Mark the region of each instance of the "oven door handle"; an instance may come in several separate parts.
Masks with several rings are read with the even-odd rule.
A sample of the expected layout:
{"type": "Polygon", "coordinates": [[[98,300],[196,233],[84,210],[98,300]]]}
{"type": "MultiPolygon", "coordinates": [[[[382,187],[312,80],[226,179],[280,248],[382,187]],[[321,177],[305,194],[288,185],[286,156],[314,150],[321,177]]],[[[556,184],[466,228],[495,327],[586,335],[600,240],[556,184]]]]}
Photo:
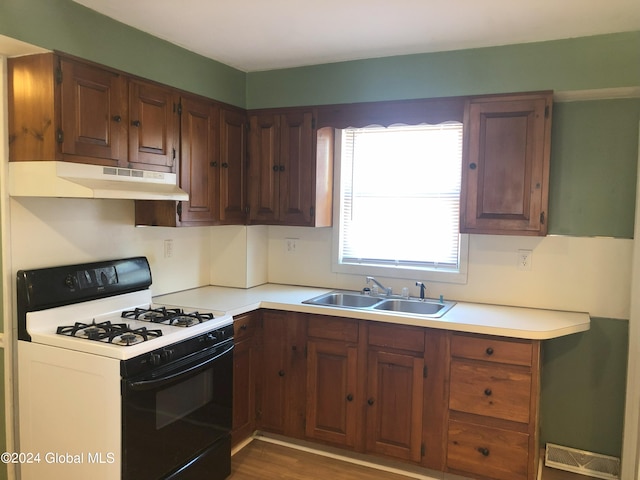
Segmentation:
{"type": "Polygon", "coordinates": [[[154,389],[165,385],[172,382],[178,378],[195,373],[208,367],[212,363],[221,357],[229,353],[233,350],[234,346],[233,344],[220,353],[184,370],[181,370],[175,373],[151,380],[146,380],[134,382],[127,382],[127,388],[136,391],[142,391],[154,389]]]}

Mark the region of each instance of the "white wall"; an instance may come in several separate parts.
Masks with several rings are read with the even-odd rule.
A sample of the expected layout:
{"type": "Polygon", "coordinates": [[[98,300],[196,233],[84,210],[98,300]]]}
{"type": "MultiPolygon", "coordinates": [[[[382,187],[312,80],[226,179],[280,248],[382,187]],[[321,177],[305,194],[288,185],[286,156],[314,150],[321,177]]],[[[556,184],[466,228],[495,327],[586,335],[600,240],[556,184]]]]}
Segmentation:
{"type": "MultiPolygon", "coordinates": [[[[442,294],[445,298],[466,301],[588,312],[594,317],[629,319],[631,264],[633,241],[621,239],[550,236],[541,238],[502,236],[470,235],[468,280],[466,285],[439,283],[428,283],[428,295],[436,298],[442,294]],[[515,269],[518,249],[533,250],[532,271],[522,271],[515,269]]],[[[337,288],[360,289],[365,286],[365,277],[333,273],[331,269],[332,228],[315,229],[290,227],[269,227],[268,238],[268,282],[337,288]],[[293,255],[285,254],[284,238],[298,238],[297,253],[293,255]]],[[[413,296],[419,294],[413,281],[379,278],[385,286],[391,286],[397,292],[408,285],[413,296]]]]}
{"type": "Polygon", "coordinates": [[[152,291],[154,295],[192,288],[209,284],[211,249],[209,238],[209,228],[201,227],[182,228],[134,227],[134,202],[130,200],[111,200],[11,197],[10,202],[10,230],[9,247],[11,254],[11,269],[13,276],[17,270],[145,255],[149,260],[152,272],[152,291]],[[169,259],[164,257],[164,241],[168,239],[173,240],[173,255],[169,259]]]}

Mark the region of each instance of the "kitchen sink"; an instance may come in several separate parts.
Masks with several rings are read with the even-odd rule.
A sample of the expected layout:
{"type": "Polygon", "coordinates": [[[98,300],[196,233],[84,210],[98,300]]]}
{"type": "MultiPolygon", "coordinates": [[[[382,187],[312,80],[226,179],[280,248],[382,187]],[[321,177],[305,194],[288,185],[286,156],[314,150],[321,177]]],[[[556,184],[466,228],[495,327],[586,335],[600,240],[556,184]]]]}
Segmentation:
{"type": "Polygon", "coordinates": [[[373,310],[382,313],[398,313],[402,314],[423,316],[433,318],[439,318],[455,305],[455,302],[444,301],[440,302],[433,300],[421,300],[417,298],[406,298],[380,297],[365,295],[357,292],[335,291],[303,301],[302,303],[314,305],[336,307],[359,310],[373,310]]]}
{"type": "MultiPolygon", "coordinates": [[[[452,305],[448,305],[444,303],[429,301],[410,300],[400,299],[391,299],[381,301],[373,307],[376,310],[383,310],[388,311],[424,315],[432,315],[437,314],[444,309],[448,310],[452,305]]],[[[449,304],[452,302],[446,302],[449,304]]]]}
{"type": "Polygon", "coordinates": [[[359,308],[363,308],[370,307],[380,302],[382,299],[356,293],[344,292],[333,292],[301,302],[304,303],[318,305],[359,308]]]}

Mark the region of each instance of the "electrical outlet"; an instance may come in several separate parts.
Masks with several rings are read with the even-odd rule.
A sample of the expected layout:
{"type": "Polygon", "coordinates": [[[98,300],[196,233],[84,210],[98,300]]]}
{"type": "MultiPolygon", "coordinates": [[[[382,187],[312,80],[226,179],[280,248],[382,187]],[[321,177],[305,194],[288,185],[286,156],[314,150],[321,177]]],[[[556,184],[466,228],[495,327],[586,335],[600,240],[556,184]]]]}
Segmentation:
{"type": "Polygon", "coordinates": [[[517,261],[517,269],[524,271],[530,271],[532,268],[532,250],[518,250],[517,261]]]}
{"type": "Polygon", "coordinates": [[[290,255],[295,255],[297,252],[297,243],[298,239],[294,238],[285,238],[285,254],[290,255]]]}
{"type": "Polygon", "coordinates": [[[165,240],[164,241],[164,258],[171,258],[173,255],[173,240],[171,239],[167,239],[165,240]]]}

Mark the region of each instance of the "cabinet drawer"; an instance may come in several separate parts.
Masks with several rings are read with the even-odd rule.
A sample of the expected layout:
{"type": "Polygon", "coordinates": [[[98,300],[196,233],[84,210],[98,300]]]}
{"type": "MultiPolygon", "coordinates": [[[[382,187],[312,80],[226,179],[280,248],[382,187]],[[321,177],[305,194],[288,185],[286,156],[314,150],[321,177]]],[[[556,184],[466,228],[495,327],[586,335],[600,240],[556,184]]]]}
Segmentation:
{"type": "Polygon", "coordinates": [[[356,343],[358,340],[358,321],[333,317],[318,315],[310,315],[308,319],[308,336],[310,337],[356,343]]]}
{"type": "Polygon", "coordinates": [[[252,337],[255,333],[257,329],[258,323],[258,314],[246,314],[238,317],[234,317],[234,340],[236,343],[246,338],[252,337]]]}
{"type": "Polygon", "coordinates": [[[455,421],[450,421],[448,427],[447,468],[459,471],[466,472],[499,480],[526,480],[528,476],[529,434],[455,421]]]}
{"type": "Polygon", "coordinates": [[[389,324],[369,322],[368,344],[371,345],[417,352],[424,352],[425,338],[425,332],[424,328],[389,324]]]}
{"type": "Polygon", "coordinates": [[[451,375],[449,409],[523,423],[529,423],[530,414],[531,374],[522,367],[503,365],[495,365],[453,360],[451,364],[451,375]]]}
{"type": "Polygon", "coordinates": [[[502,363],[532,366],[533,347],[532,343],[527,341],[506,340],[490,337],[457,335],[453,334],[451,341],[451,356],[502,363]]]}

